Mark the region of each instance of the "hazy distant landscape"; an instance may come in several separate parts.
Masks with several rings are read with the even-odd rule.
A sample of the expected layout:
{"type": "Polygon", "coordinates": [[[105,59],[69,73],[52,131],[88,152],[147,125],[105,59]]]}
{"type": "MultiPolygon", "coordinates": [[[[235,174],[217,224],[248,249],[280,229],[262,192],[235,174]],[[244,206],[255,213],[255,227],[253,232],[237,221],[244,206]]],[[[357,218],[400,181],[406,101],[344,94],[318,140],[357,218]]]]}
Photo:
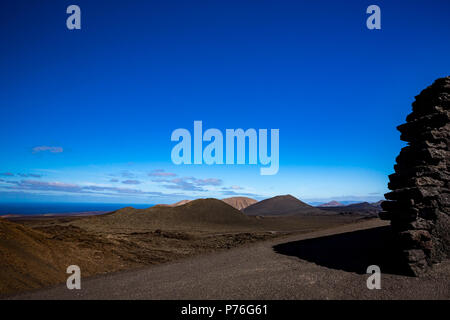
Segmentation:
{"type": "MultiPolygon", "coordinates": [[[[0,203],[0,217],[36,215],[57,215],[80,214],[94,214],[111,212],[126,207],[132,207],[138,209],[145,209],[153,206],[156,204],[138,204],[134,203],[130,204],[116,203],[58,203],[34,202],[24,203],[16,202],[14,203],[0,203]]],[[[311,204],[310,206],[316,206],[322,209],[328,210],[327,208],[331,208],[330,210],[337,211],[347,209],[355,208],[363,206],[367,204],[369,208],[374,209],[371,205],[375,206],[375,209],[382,210],[378,203],[355,203],[355,201],[332,201],[327,203],[311,204]]],[[[259,201],[246,197],[233,197],[221,199],[239,210],[241,210],[259,201]]],[[[184,204],[192,200],[182,200],[172,204],[157,204],[160,206],[176,206],[184,204]]]]}

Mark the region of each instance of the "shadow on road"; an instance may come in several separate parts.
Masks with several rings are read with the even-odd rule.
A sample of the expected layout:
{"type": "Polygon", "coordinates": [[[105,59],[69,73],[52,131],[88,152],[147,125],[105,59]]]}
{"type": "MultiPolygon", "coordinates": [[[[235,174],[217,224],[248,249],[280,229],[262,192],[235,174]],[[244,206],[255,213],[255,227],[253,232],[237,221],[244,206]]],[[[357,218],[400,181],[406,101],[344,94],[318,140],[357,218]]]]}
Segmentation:
{"type": "Polygon", "coordinates": [[[378,265],[383,273],[402,275],[408,275],[405,271],[400,268],[399,260],[391,241],[392,237],[391,231],[389,226],[385,226],[364,230],[292,242],[285,243],[274,246],[275,252],[285,255],[297,257],[324,267],[362,274],[366,274],[367,267],[371,265],[378,265]]]}

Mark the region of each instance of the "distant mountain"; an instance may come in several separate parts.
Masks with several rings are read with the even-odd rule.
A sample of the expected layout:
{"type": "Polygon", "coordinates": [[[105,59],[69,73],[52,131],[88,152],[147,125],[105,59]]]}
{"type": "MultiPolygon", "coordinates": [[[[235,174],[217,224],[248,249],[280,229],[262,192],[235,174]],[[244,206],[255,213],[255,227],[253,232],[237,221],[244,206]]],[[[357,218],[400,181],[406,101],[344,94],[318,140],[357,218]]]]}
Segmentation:
{"type": "Polygon", "coordinates": [[[370,204],[372,205],[378,208],[379,208],[380,211],[382,211],[381,203],[385,201],[384,200],[380,200],[380,201],[372,203],[370,204]]]}
{"type": "Polygon", "coordinates": [[[158,204],[154,206],[156,207],[175,207],[183,205],[193,200],[182,200],[175,203],[171,204],[158,204]]]}
{"type": "Polygon", "coordinates": [[[257,203],[258,201],[254,199],[246,197],[229,197],[221,200],[239,210],[242,210],[253,204],[257,203]]]}
{"type": "Polygon", "coordinates": [[[347,209],[364,210],[370,210],[368,211],[374,210],[378,210],[377,205],[372,204],[367,202],[364,202],[360,203],[352,204],[345,206],[347,209]]]}
{"type": "Polygon", "coordinates": [[[283,215],[312,214],[321,214],[326,213],[303,202],[296,198],[291,195],[283,195],[279,196],[276,196],[272,198],[266,199],[251,205],[244,209],[243,212],[248,215],[258,215],[263,216],[270,215],[274,216],[283,215]]]}
{"type": "Polygon", "coordinates": [[[209,199],[200,199],[189,201],[183,205],[173,206],[154,206],[147,209],[135,209],[131,207],[127,207],[108,214],[77,220],[76,224],[81,227],[89,229],[101,226],[111,229],[133,229],[137,230],[142,229],[164,229],[169,230],[189,227],[200,228],[207,230],[214,229],[220,226],[243,227],[252,226],[252,220],[240,211],[220,200],[211,198],[209,199]]]}
{"type": "Polygon", "coordinates": [[[377,215],[381,210],[380,202],[372,203],[365,202],[359,203],[350,204],[345,206],[321,207],[321,209],[326,211],[330,211],[343,214],[350,214],[373,215],[377,215]]]}
{"type": "Polygon", "coordinates": [[[322,204],[317,207],[334,207],[343,206],[345,205],[341,203],[333,200],[334,201],[332,201],[325,203],[322,204]]]}

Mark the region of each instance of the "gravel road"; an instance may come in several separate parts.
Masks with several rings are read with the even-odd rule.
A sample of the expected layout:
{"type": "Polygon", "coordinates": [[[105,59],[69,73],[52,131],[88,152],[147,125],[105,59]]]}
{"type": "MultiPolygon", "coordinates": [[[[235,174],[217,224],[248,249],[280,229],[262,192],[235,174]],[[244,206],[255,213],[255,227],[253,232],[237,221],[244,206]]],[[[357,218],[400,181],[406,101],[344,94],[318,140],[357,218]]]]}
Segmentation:
{"type": "Polygon", "coordinates": [[[375,237],[386,230],[385,223],[374,220],[359,223],[302,235],[296,235],[258,243],[221,252],[194,257],[167,264],[82,279],[81,290],[69,290],[63,285],[10,297],[12,299],[450,299],[450,262],[441,263],[434,268],[430,274],[422,278],[414,278],[393,273],[381,273],[381,290],[369,290],[365,284],[369,275],[365,273],[366,263],[372,263],[368,257],[379,242],[375,237]]]}

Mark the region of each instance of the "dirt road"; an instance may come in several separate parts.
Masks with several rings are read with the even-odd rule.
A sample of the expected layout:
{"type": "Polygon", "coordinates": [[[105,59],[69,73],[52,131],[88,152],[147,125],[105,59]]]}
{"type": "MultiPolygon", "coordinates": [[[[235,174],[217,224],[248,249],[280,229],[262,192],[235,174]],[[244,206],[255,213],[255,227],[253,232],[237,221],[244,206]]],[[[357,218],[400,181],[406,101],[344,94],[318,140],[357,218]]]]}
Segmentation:
{"type": "Polygon", "coordinates": [[[381,247],[389,245],[383,242],[387,231],[384,223],[377,220],[373,220],[317,232],[262,242],[222,252],[199,256],[172,263],[136,270],[98,276],[82,279],[81,290],[68,290],[65,285],[23,294],[10,298],[17,299],[450,299],[450,262],[445,262],[435,267],[429,275],[423,278],[414,278],[398,274],[381,260],[381,247]],[[380,264],[382,273],[380,290],[369,290],[365,284],[368,276],[365,272],[368,264],[380,264]]]}

